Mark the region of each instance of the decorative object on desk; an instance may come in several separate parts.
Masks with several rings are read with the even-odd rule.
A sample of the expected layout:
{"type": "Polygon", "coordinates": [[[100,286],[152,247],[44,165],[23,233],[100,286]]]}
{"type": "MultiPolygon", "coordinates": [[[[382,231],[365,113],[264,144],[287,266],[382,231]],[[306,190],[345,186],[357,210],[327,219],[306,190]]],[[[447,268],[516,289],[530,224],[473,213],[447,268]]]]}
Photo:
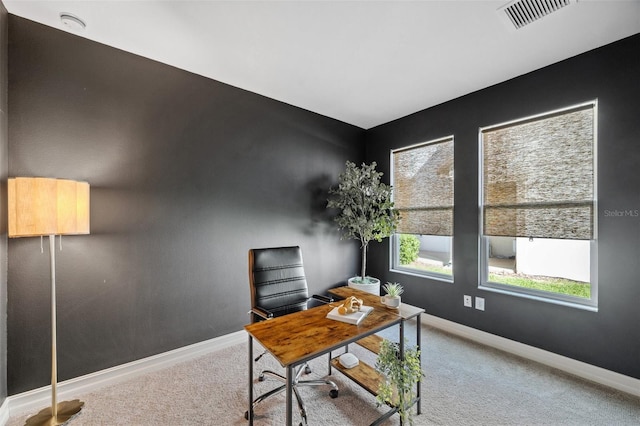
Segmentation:
{"type": "Polygon", "coordinates": [[[357,357],[351,353],[349,352],[348,352],[341,355],[340,354],[339,360],[340,364],[344,367],[348,369],[355,367],[359,365],[359,361],[357,357]]]}
{"type": "Polygon", "coordinates": [[[90,189],[88,183],[69,180],[44,178],[19,178],[8,178],[8,234],[10,238],[42,236],[48,235],[49,239],[51,291],[51,407],[46,408],[27,420],[26,426],[46,425],[51,426],[64,424],[80,412],[84,404],[79,399],[57,403],[57,385],[56,292],[55,269],[55,236],[89,234],[90,226],[90,189]]]}
{"type": "Polygon", "coordinates": [[[356,325],[360,324],[365,317],[373,310],[374,307],[361,305],[359,310],[354,312],[343,314],[339,313],[339,307],[334,307],[326,316],[327,318],[347,323],[356,325]]]}
{"type": "Polygon", "coordinates": [[[366,277],[366,261],[368,246],[371,241],[375,240],[379,242],[393,234],[400,220],[400,215],[391,199],[392,187],[381,182],[382,173],[375,170],[377,164],[373,161],[370,166],[363,163],[360,168],[354,163],[346,161],[346,169],[339,177],[338,187],[329,189],[328,208],[336,208],[340,211],[334,219],[343,233],[342,237],[359,240],[361,249],[361,275],[348,280],[350,286],[379,296],[380,282],[377,278],[366,277]]]}
{"type": "Polygon", "coordinates": [[[354,296],[351,296],[345,300],[338,308],[338,313],[342,315],[353,313],[360,311],[360,310],[363,305],[363,301],[354,296]]]}
{"type": "Polygon", "coordinates": [[[399,308],[401,301],[401,295],[404,291],[403,287],[399,283],[395,283],[387,282],[383,287],[383,289],[387,294],[381,297],[381,303],[391,308],[399,308]]]}
{"type": "Polygon", "coordinates": [[[408,347],[405,340],[403,359],[401,358],[399,344],[385,339],[381,343],[375,366],[376,370],[384,377],[379,386],[376,398],[378,405],[386,404],[397,407],[401,420],[401,424],[413,424],[413,412],[412,408],[416,395],[416,386],[424,375],[420,362],[420,350],[416,347],[408,347]]]}

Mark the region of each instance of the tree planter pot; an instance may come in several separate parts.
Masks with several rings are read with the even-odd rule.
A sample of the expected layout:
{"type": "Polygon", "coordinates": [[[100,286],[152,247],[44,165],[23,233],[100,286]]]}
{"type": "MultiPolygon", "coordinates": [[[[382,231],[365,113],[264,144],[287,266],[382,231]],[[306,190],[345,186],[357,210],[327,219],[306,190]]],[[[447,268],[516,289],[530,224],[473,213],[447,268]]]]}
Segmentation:
{"type": "Polygon", "coordinates": [[[348,286],[361,290],[374,295],[379,296],[380,294],[380,280],[375,278],[367,277],[367,279],[371,282],[367,283],[361,283],[355,281],[360,281],[360,277],[353,277],[348,280],[348,286]]]}

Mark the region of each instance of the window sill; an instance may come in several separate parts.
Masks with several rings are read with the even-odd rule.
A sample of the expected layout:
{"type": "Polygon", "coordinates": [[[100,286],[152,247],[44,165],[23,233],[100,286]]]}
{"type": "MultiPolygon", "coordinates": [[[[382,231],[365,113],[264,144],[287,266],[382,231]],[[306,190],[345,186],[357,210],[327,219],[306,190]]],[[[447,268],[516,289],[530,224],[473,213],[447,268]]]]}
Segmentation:
{"type": "Polygon", "coordinates": [[[517,291],[513,291],[503,288],[499,288],[486,285],[479,285],[478,289],[517,297],[554,304],[562,306],[594,312],[598,312],[598,308],[597,305],[591,305],[592,302],[585,300],[585,303],[575,302],[568,300],[557,299],[534,294],[517,291]]]}

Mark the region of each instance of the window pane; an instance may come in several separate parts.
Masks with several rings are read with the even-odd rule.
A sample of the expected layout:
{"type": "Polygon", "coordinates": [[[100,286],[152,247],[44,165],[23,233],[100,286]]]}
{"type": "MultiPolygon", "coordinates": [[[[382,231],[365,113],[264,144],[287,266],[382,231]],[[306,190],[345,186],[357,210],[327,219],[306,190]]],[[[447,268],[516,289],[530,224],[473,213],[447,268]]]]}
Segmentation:
{"type": "Polygon", "coordinates": [[[597,247],[595,243],[596,154],[596,104],[593,102],[534,117],[481,129],[481,207],[482,221],[481,268],[482,274],[481,285],[542,298],[595,306],[596,284],[592,273],[597,257],[597,247]]]}
{"type": "Polygon", "coordinates": [[[489,281],[496,283],[541,291],[557,293],[587,299],[591,298],[590,285],[590,241],[579,240],[537,239],[504,237],[488,237],[489,249],[490,254],[488,264],[489,281]]]}
{"type": "Polygon", "coordinates": [[[411,269],[422,272],[426,272],[451,277],[453,273],[452,268],[452,242],[453,238],[448,236],[421,236],[409,234],[398,234],[399,246],[399,256],[398,263],[401,268],[411,269]]]}
{"type": "Polygon", "coordinates": [[[392,181],[395,207],[399,209],[401,217],[398,233],[392,237],[392,269],[451,279],[452,275],[453,197],[453,136],[392,151],[392,181]]]}

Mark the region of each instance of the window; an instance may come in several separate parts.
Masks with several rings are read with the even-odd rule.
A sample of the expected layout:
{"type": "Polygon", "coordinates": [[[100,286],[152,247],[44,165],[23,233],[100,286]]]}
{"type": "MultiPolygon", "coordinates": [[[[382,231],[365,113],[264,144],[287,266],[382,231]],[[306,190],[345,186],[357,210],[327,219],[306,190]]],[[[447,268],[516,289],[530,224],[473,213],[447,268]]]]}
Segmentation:
{"type": "Polygon", "coordinates": [[[596,122],[597,106],[595,101],[529,118],[480,129],[481,255],[481,286],[497,290],[555,302],[596,308],[597,300],[596,266],[597,262],[596,229],[596,122]]]}
{"type": "Polygon", "coordinates": [[[453,176],[453,136],[391,151],[394,206],[400,211],[401,219],[397,232],[391,239],[392,270],[452,280],[452,273],[453,199],[454,195],[453,176]]]}

